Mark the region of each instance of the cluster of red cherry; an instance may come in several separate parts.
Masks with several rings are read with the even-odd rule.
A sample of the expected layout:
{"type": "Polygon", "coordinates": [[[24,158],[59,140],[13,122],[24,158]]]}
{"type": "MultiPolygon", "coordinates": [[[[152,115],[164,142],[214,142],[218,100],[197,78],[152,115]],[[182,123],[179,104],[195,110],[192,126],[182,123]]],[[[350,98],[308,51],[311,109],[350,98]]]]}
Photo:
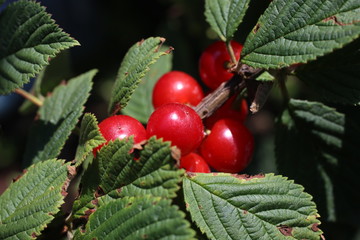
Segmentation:
{"type": "MultiPolygon", "coordinates": [[[[139,143],[153,136],[171,142],[173,146],[177,146],[181,151],[180,167],[192,172],[211,172],[210,167],[217,171],[233,173],[239,172],[247,166],[252,156],[254,145],[253,136],[243,123],[248,113],[246,100],[242,99],[239,104],[233,96],[211,116],[203,121],[191,106],[195,106],[200,103],[204,96],[202,88],[194,78],[184,72],[172,71],[163,75],[154,86],[152,99],[155,110],[149,118],[146,128],[137,120],[129,116],[123,115],[118,115],[107,118],[99,124],[100,132],[107,141],[126,138],[133,135],[135,143],[139,143]],[[233,108],[234,104],[239,106],[233,108]]],[[[221,83],[230,79],[233,75],[228,70],[231,61],[224,42],[218,41],[208,47],[201,56],[199,63],[200,76],[204,83],[212,90],[216,89],[221,83]]],[[[231,44],[236,58],[239,59],[242,45],[232,40],[231,44]]],[[[94,156],[103,145],[94,149],[94,156]]]]}

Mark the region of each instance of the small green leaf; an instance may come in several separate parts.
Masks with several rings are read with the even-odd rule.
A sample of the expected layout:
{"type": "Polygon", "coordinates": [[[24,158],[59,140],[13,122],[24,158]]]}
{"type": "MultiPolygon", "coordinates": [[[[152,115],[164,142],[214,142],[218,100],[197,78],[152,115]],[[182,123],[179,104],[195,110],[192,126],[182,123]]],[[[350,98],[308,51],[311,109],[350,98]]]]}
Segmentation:
{"type": "Polygon", "coordinates": [[[83,118],[81,123],[80,132],[79,142],[75,156],[76,166],[80,166],[82,163],[92,151],[93,149],[101,144],[106,142],[106,141],[101,134],[99,130],[98,123],[96,118],[93,114],[87,113],[86,113],[83,118]]]}
{"type": "Polygon", "coordinates": [[[110,114],[115,114],[126,106],[129,101],[131,96],[137,87],[141,80],[149,70],[149,66],[155,63],[160,56],[164,55],[169,53],[169,51],[165,52],[160,50],[160,48],[165,39],[158,37],[153,37],[143,40],[135,44],[129,49],[122,62],[117,75],[111,97],[110,101],[109,110],[110,114]]]}
{"type": "Polygon", "coordinates": [[[49,63],[49,58],[53,57],[62,50],[78,45],[80,44],[70,37],[60,29],[46,12],[44,7],[33,1],[20,0],[13,3],[6,7],[0,16],[0,94],[7,94],[29,82],[30,77],[34,77],[38,73],[49,63]]]}
{"type": "Polygon", "coordinates": [[[205,13],[206,19],[214,31],[218,34],[222,41],[230,41],[238,27],[242,21],[249,4],[250,0],[205,0],[205,13]]]}
{"type": "Polygon", "coordinates": [[[360,211],[356,203],[360,200],[360,196],[357,190],[360,186],[354,177],[360,169],[357,152],[360,130],[357,125],[357,121],[353,121],[351,117],[335,110],[321,103],[290,99],[289,110],[284,112],[277,125],[276,144],[276,154],[279,172],[292,178],[304,185],[308,192],[314,196],[314,200],[318,203],[319,211],[323,218],[329,221],[351,221],[351,216],[360,211]]]}
{"type": "Polygon", "coordinates": [[[317,99],[318,99],[328,102],[355,105],[360,105],[360,99],[360,38],[344,48],[310,63],[300,67],[296,73],[302,81],[303,81],[312,89],[317,99]]]}
{"type": "Polygon", "coordinates": [[[76,125],[83,111],[85,102],[89,96],[90,91],[92,87],[92,79],[97,72],[96,70],[92,70],[70,80],[67,84],[58,86],[50,96],[45,99],[43,106],[39,108],[39,118],[35,123],[30,132],[29,139],[25,154],[25,165],[31,162],[33,163],[56,157],[60,152],[67,139],[76,125]]]}
{"type": "Polygon", "coordinates": [[[315,204],[311,200],[311,196],[305,193],[303,187],[294,183],[281,176],[274,176],[273,174],[259,175],[251,177],[242,175],[234,175],[222,173],[214,174],[196,174],[184,179],[183,184],[185,200],[189,211],[193,220],[199,226],[201,231],[206,233],[210,239],[239,239],[239,235],[243,239],[314,239],[319,240],[322,233],[317,227],[320,223],[317,219],[318,216],[315,204]]]}
{"type": "Polygon", "coordinates": [[[255,79],[258,81],[274,81],[275,79],[275,77],[268,72],[266,71],[264,72],[255,79]]]}
{"type": "Polygon", "coordinates": [[[151,239],[155,240],[160,239],[194,239],[194,231],[190,228],[190,224],[184,219],[185,214],[179,210],[176,206],[172,206],[170,200],[166,200],[159,198],[150,197],[134,198],[127,198],[114,200],[102,205],[91,215],[83,233],[79,232],[75,235],[75,239],[125,239],[151,239]]]}
{"type": "Polygon", "coordinates": [[[60,206],[64,203],[65,192],[68,186],[73,169],[62,161],[54,159],[39,163],[28,168],[24,175],[19,178],[16,182],[12,183],[9,187],[0,197],[0,239],[33,239],[41,234],[41,231],[54,219],[54,215],[60,210],[60,206]]]}
{"type": "MultiPolygon", "coordinates": [[[[140,82],[138,87],[133,94],[125,109],[121,110],[123,114],[131,116],[135,118],[144,124],[146,124],[148,120],[149,116],[150,116],[154,109],[152,103],[152,94],[153,88],[158,79],[164,74],[170,71],[172,67],[172,54],[169,54],[162,56],[158,59],[156,63],[151,66],[150,70],[146,74],[142,81],[140,82]]],[[[167,47],[163,47],[160,49],[170,49],[167,47]]]]}
{"type": "Polygon", "coordinates": [[[320,2],[317,0],[278,0],[272,2],[247,38],[242,51],[241,61],[253,67],[266,68],[282,68],[297,63],[305,63],[331,52],[335,49],[340,48],[359,37],[360,33],[360,2],[356,0],[341,0],[337,1],[329,0],[324,0],[320,2]]]}

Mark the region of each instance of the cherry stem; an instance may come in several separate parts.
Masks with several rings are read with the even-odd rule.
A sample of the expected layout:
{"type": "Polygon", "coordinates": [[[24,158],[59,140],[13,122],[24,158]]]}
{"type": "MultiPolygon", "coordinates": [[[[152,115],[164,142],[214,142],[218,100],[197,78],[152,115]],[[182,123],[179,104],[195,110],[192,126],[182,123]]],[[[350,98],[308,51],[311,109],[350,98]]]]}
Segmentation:
{"type": "Polygon", "coordinates": [[[15,89],[15,93],[16,93],[22,96],[26,99],[30,101],[36,105],[36,106],[41,107],[43,105],[43,101],[42,101],[38,98],[26,91],[22,89],[18,88],[19,89],[15,89]]]}
{"type": "Polygon", "coordinates": [[[239,72],[232,77],[229,81],[223,83],[215,90],[210,94],[205,97],[194,109],[200,117],[202,119],[206,118],[210,116],[219,108],[233,95],[237,93],[242,91],[246,86],[245,80],[253,79],[260,75],[264,70],[262,69],[255,69],[242,63],[240,68],[239,66],[239,72]]]}
{"type": "Polygon", "coordinates": [[[226,43],[226,47],[228,52],[230,56],[231,61],[233,64],[237,64],[238,60],[236,59],[234,51],[231,45],[230,41],[227,41],[226,43]]]}

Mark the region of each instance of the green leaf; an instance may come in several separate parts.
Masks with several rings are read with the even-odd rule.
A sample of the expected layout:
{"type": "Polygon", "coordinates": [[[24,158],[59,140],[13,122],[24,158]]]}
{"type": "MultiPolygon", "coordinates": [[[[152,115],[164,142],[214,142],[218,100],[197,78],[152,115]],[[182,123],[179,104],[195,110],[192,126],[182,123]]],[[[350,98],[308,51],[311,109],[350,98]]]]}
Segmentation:
{"type": "Polygon", "coordinates": [[[312,90],[317,99],[328,102],[355,105],[360,105],[360,99],[360,38],[344,48],[322,58],[298,68],[297,74],[301,80],[303,80],[312,90]]]}
{"type": "Polygon", "coordinates": [[[305,63],[331,52],[335,49],[343,47],[346,44],[359,37],[360,33],[360,2],[356,0],[324,0],[320,2],[317,0],[278,0],[272,2],[268,8],[260,18],[257,24],[247,38],[242,51],[241,61],[244,63],[254,67],[265,68],[280,68],[288,66],[295,63],[305,63]]]}
{"type": "Polygon", "coordinates": [[[274,81],[275,79],[275,77],[268,72],[266,71],[263,72],[263,73],[259,75],[256,79],[258,81],[274,81]]]}
{"type": "Polygon", "coordinates": [[[360,129],[351,118],[321,103],[298,100],[291,99],[289,103],[289,110],[283,113],[282,117],[277,124],[276,149],[276,154],[279,172],[292,178],[299,183],[303,184],[309,193],[312,194],[319,207],[319,211],[323,218],[329,221],[351,221],[349,216],[353,216],[360,212],[360,208],[356,204],[360,199],[360,195],[356,189],[360,188],[360,185],[354,177],[360,169],[357,152],[360,129]]]}
{"type": "Polygon", "coordinates": [[[149,70],[149,66],[155,63],[157,59],[161,56],[169,53],[170,51],[165,52],[160,50],[160,48],[165,39],[158,37],[151,37],[135,44],[129,49],[122,62],[117,75],[110,100],[109,111],[111,114],[115,114],[126,106],[129,101],[131,96],[137,87],[141,80],[149,70]]]}
{"type": "Polygon", "coordinates": [[[92,239],[96,238],[103,239],[163,239],[194,239],[194,231],[190,228],[190,224],[184,219],[185,214],[179,210],[176,206],[172,206],[170,200],[165,200],[160,198],[146,197],[141,198],[131,198],[117,199],[99,207],[90,217],[85,229],[84,233],[77,232],[74,239],[92,239]]]}
{"type": "Polygon", "coordinates": [[[187,208],[190,212],[192,218],[200,228],[201,231],[206,233],[210,239],[240,239],[260,239],[319,239],[322,232],[316,227],[321,223],[317,219],[318,216],[315,204],[311,200],[311,196],[304,192],[303,187],[294,183],[281,176],[275,176],[271,174],[252,176],[218,173],[214,174],[199,174],[191,175],[183,181],[184,194],[187,208]]]}
{"type": "Polygon", "coordinates": [[[135,156],[138,154],[138,150],[133,150],[133,140],[132,138],[127,141],[121,141],[117,140],[109,143],[103,147],[101,149],[98,154],[99,168],[101,180],[100,185],[101,189],[106,193],[129,184],[139,178],[147,175],[165,165],[170,163],[172,159],[171,154],[170,143],[158,140],[153,137],[149,139],[148,143],[144,147],[144,149],[139,152],[139,156],[135,156]],[[133,151],[136,152],[132,154],[128,154],[133,151]]]}
{"type": "Polygon", "coordinates": [[[64,202],[65,192],[72,176],[67,174],[73,174],[74,169],[62,161],[54,159],[39,163],[28,168],[24,175],[19,178],[16,182],[12,183],[9,187],[0,197],[0,239],[33,239],[41,234],[41,232],[54,218],[54,214],[60,211],[60,207],[64,202]]]}
{"type": "Polygon", "coordinates": [[[75,158],[76,166],[80,166],[92,151],[93,149],[101,144],[106,142],[106,141],[101,134],[99,130],[98,123],[96,118],[93,114],[89,113],[86,113],[83,118],[81,123],[80,132],[79,142],[76,153],[75,158]]]}
{"type": "Polygon", "coordinates": [[[43,67],[49,64],[49,58],[53,57],[62,50],[78,45],[80,44],[70,37],[60,29],[46,12],[44,7],[33,1],[20,0],[9,5],[0,15],[0,94],[7,94],[29,82],[30,77],[33,77],[42,70],[43,67]]]}
{"type": "Polygon", "coordinates": [[[214,31],[218,34],[222,41],[230,41],[238,27],[242,21],[249,4],[250,0],[230,0],[232,1],[224,0],[205,0],[205,13],[206,19],[214,31]]]}
{"type": "Polygon", "coordinates": [[[92,70],[70,80],[67,84],[58,86],[50,96],[46,98],[42,106],[39,110],[39,118],[35,123],[30,132],[29,139],[25,154],[25,163],[34,163],[58,156],[65,142],[75,127],[83,111],[85,102],[89,96],[90,91],[92,87],[92,79],[97,72],[96,70],[92,70]]]}
{"type": "MultiPolygon", "coordinates": [[[[150,70],[146,74],[143,79],[139,84],[137,89],[134,92],[132,96],[125,109],[121,110],[123,114],[131,116],[135,118],[144,124],[146,124],[148,120],[149,116],[150,116],[154,109],[152,103],[152,94],[153,88],[158,79],[164,74],[170,71],[172,67],[172,54],[168,54],[159,58],[156,63],[151,66],[150,70]]],[[[170,49],[167,47],[162,47],[162,49],[170,49]]]]}

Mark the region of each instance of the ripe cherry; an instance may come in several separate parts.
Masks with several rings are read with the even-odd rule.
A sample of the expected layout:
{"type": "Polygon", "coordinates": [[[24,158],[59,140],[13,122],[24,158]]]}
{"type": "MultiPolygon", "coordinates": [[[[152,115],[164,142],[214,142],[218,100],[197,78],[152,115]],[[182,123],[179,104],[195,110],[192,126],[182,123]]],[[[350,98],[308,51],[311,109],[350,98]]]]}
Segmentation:
{"type": "Polygon", "coordinates": [[[210,171],[210,169],[208,165],[204,159],[199,155],[195,153],[192,152],[185,156],[181,157],[180,162],[180,168],[184,168],[186,171],[191,172],[209,173],[210,171]]]}
{"type": "Polygon", "coordinates": [[[234,96],[229,99],[218,109],[209,117],[204,120],[204,123],[207,129],[211,129],[215,123],[219,120],[223,118],[230,118],[234,120],[237,120],[241,122],[244,122],[248,114],[248,107],[247,103],[245,99],[241,99],[240,103],[236,102],[235,103],[236,97],[234,96]]]}
{"type": "Polygon", "coordinates": [[[147,128],[147,136],[150,137],[155,135],[159,138],[163,138],[163,140],[167,141],[171,141],[173,146],[177,146],[181,151],[182,156],[184,156],[195,150],[201,143],[203,139],[204,133],[202,121],[197,113],[191,108],[183,104],[175,103],[169,103],[161,106],[154,111],[150,117],[148,121],[147,128]]]}
{"type": "MultiPolygon", "coordinates": [[[[205,50],[200,57],[199,64],[199,70],[200,76],[202,80],[208,87],[212,89],[216,89],[221,83],[229,80],[233,75],[233,74],[228,71],[231,61],[230,56],[226,48],[225,42],[217,41],[205,49],[205,50]]],[[[243,46],[239,43],[234,41],[230,41],[231,45],[233,49],[236,59],[239,60],[241,51],[243,46]]]]}
{"type": "Polygon", "coordinates": [[[192,106],[196,106],[200,102],[204,96],[202,89],[198,82],[191,76],[184,72],[178,71],[172,71],[165,74],[159,79],[155,85],[153,90],[152,101],[154,108],[157,108],[162,105],[168,103],[174,102],[192,105],[192,106]]]}
{"type": "MultiPolygon", "coordinates": [[[[113,140],[118,139],[122,139],[127,138],[134,135],[134,143],[139,143],[147,139],[146,136],[147,136],[146,131],[143,125],[139,121],[132,117],[124,115],[116,115],[105,119],[98,125],[101,133],[107,142],[113,140]]],[[[96,156],[97,151],[99,151],[105,143],[93,149],[94,156],[96,156]]]]}
{"type": "Polygon", "coordinates": [[[254,140],[252,135],[248,129],[240,122],[232,119],[221,119],[215,123],[209,135],[204,140],[200,147],[200,153],[208,164],[213,168],[218,171],[232,173],[236,173],[242,171],[249,163],[251,159],[254,147],[254,140]]]}

